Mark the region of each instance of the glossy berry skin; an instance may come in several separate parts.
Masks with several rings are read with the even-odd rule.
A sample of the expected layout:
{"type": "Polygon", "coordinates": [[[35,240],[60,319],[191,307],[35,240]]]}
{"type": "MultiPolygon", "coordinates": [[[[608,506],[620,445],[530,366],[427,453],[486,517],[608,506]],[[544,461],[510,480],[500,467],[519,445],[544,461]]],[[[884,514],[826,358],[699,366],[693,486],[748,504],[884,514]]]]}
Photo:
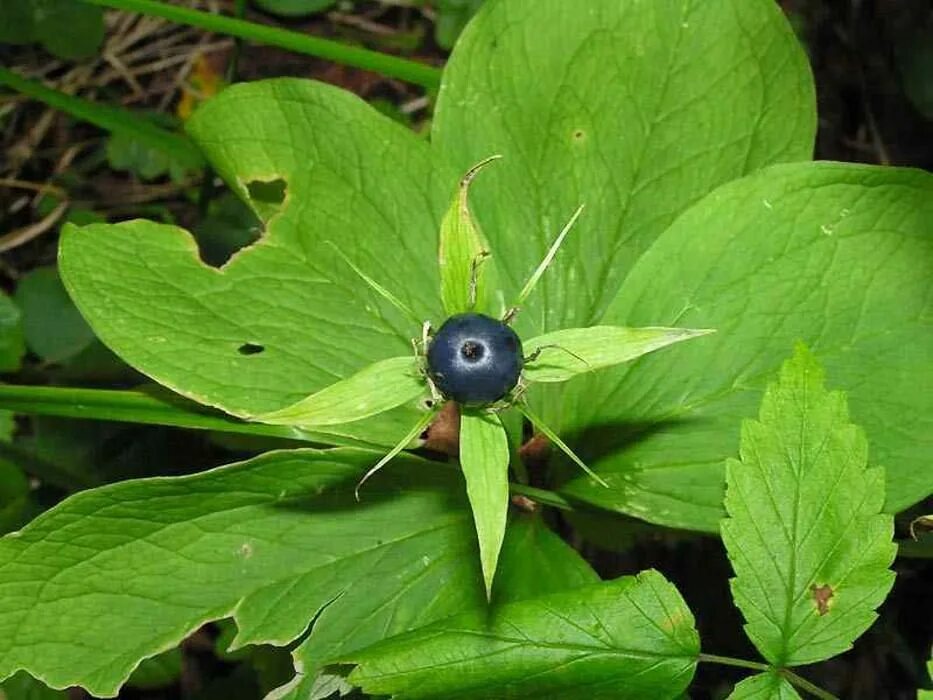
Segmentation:
{"type": "Polygon", "coordinates": [[[444,397],[466,405],[479,405],[491,403],[504,397],[517,384],[523,365],[522,345],[517,333],[500,321],[478,313],[463,313],[448,318],[431,340],[427,352],[428,373],[435,385],[444,397]]]}

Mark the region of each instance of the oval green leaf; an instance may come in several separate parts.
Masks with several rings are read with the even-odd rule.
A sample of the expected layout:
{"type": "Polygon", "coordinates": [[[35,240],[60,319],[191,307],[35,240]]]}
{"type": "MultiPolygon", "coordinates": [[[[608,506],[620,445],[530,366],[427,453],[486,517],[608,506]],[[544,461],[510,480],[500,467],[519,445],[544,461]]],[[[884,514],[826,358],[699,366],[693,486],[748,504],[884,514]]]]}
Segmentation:
{"type": "Polygon", "coordinates": [[[480,177],[471,189],[472,209],[495,254],[506,301],[513,300],[572,213],[583,203],[586,211],[516,323],[522,338],[561,328],[596,324],[637,259],[677,215],[716,186],[775,162],[810,158],[816,125],[814,90],[807,57],[775,0],[652,0],[648,2],[589,0],[584,5],[566,0],[487,0],[462,34],[445,69],[432,130],[433,145],[458,173],[494,153],[504,158],[480,177]]]}
{"type": "Polygon", "coordinates": [[[928,467],[933,444],[933,393],[924,389],[933,383],[933,275],[933,176],[919,171],[830,163],[780,165],[722,187],[684,214],[637,263],[605,318],[606,323],[634,326],[654,324],[718,329],[714,335],[566,385],[559,429],[613,489],[594,488],[582,478],[566,487],[573,497],[665,525],[716,531],[723,515],[724,459],[735,454],[741,419],[755,417],[767,381],[774,376],[796,342],[803,339],[821,359],[837,385],[847,390],[854,421],[866,429],[875,462],[885,465],[888,512],[900,510],[933,492],[933,471],[928,467]]]}
{"type": "Polygon", "coordinates": [[[367,693],[410,698],[550,698],[563,700],[611,697],[618,700],[671,699],[678,697],[693,676],[700,645],[693,617],[675,587],[654,570],[568,592],[496,607],[492,614],[481,612],[455,617],[340,659],[357,665],[348,678],[367,693]]]}

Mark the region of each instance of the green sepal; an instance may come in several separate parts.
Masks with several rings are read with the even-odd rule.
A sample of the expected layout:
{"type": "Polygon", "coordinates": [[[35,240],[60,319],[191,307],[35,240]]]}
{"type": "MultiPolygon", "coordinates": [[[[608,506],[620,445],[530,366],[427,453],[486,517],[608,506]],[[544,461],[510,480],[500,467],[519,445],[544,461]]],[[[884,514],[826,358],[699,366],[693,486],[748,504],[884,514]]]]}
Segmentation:
{"type": "Polygon", "coordinates": [[[468,205],[468,194],[471,183],[481,169],[502,156],[492,156],[472,167],[461,179],[454,199],[441,224],[438,253],[440,274],[441,298],[444,309],[448,316],[471,311],[489,313],[491,301],[490,291],[491,248],[474,221],[468,205]]]}
{"type": "Polygon", "coordinates": [[[467,487],[467,493],[474,519],[487,598],[491,599],[492,586],[498,559],[505,533],[509,501],[509,485],[508,481],[509,449],[507,435],[498,414],[478,409],[462,409],[460,428],[460,461],[467,487]]]}
{"type": "Polygon", "coordinates": [[[296,426],[307,428],[348,423],[376,415],[416,399],[426,391],[426,383],[420,371],[417,358],[413,355],[387,359],[372,364],[346,379],[336,382],[296,403],[272,412],[254,416],[253,420],[265,423],[296,426]]]}
{"type": "Polygon", "coordinates": [[[523,344],[527,356],[539,355],[525,364],[524,377],[529,382],[562,382],[584,373],[630,361],[658,349],[715,332],[710,330],[651,327],[643,328],[632,328],[613,326],[594,326],[586,328],[570,328],[544,334],[531,339],[523,344]]]}

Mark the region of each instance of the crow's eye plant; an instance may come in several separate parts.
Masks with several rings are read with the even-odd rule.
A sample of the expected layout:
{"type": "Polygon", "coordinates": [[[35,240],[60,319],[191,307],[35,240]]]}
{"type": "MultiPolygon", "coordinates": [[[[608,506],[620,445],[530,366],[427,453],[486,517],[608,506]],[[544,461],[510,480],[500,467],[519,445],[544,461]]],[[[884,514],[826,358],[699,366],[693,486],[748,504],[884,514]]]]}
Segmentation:
{"type": "Polygon", "coordinates": [[[233,86],[205,104],[187,124],[188,132],[212,165],[263,222],[263,236],[219,267],[204,264],[192,236],[178,227],[141,220],[63,229],[59,264],[64,284],[99,338],[137,370],[191,400],[313,446],[279,450],[191,476],[128,481],[77,494],[0,541],[0,678],[23,669],[54,688],[81,685],[95,695],[112,697],[141,661],[172,648],[207,621],[233,618],[236,648],[257,644],[290,646],[297,675],[269,697],[306,700],[350,692],[409,698],[680,698],[701,661],[748,668],[730,698],[833,698],[791,669],[840,655],[871,625],[893,582],[893,514],[931,495],[933,411],[933,177],[919,171],[810,161],[816,122],[812,80],[804,53],[773,1],[488,0],[461,36],[444,71],[429,140],[416,136],[343,90],[289,78],[233,86]],[[743,660],[702,651],[693,615],[674,585],[653,569],[607,582],[547,527],[543,507],[585,509],[610,537],[623,514],[662,526],[719,534],[735,570],[731,591],[761,660],[743,660]],[[459,461],[430,459],[414,452],[445,400],[459,406],[459,461]],[[519,449],[533,429],[554,445],[545,471],[529,477],[519,449]],[[509,490],[541,505],[534,513],[510,511],[509,490]],[[503,157],[474,178],[477,166],[494,154],[503,157]],[[847,394],[824,389],[823,371],[847,394]]]}
{"type": "MultiPolygon", "coordinates": [[[[510,457],[508,436],[497,412],[514,405],[537,428],[603,487],[609,487],[543,422],[521,398],[530,382],[563,382],[585,372],[625,362],[674,343],[703,335],[709,331],[668,328],[629,328],[612,326],[566,329],[538,336],[524,343],[532,352],[524,358],[522,341],[509,325],[546,271],[583,208],[579,207],[520,291],[514,305],[499,309],[499,319],[488,316],[495,299],[504,299],[504,293],[489,289],[485,277],[493,263],[487,243],[476,227],[468,205],[468,188],[479,169],[491,158],[472,168],[463,178],[441,228],[439,250],[440,298],[447,317],[435,335],[429,321],[424,321],[422,342],[412,341],[416,354],[382,360],[281,410],[255,416],[255,420],[310,429],[359,421],[422,397],[428,407],[401,440],[364,475],[356,490],[357,500],[361,485],[426,430],[447,399],[458,406],[461,464],[476,525],[487,596],[491,596],[493,578],[506,527],[509,498],[508,472],[510,457]]],[[[357,274],[402,314],[417,321],[416,315],[394,294],[347,260],[357,274]]]]}

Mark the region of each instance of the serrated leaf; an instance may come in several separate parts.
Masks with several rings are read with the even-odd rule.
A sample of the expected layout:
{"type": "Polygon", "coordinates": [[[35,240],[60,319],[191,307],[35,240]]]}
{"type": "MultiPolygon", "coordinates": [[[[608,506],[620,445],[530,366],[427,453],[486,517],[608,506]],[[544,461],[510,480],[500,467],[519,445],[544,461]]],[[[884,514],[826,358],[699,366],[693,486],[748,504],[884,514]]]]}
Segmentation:
{"type": "Polygon", "coordinates": [[[888,512],[901,509],[933,492],[929,457],[933,448],[933,393],[923,389],[933,381],[933,275],[933,176],[918,171],[829,163],[781,165],[722,187],[684,214],[640,259],[603,322],[631,326],[654,324],[718,329],[715,335],[647,356],[635,363],[566,385],[560,433],[577,438],[570,443],[613,488],[595,488],[584,479],[576,479],[566,488],[570,496],[669,526],[715,530],[722,515],[724,460],[735,453],[741,419],[755,417],[766,381],[775,374],[795,342],[803,339],[824,362],[835,384],[847,390],[854,420],[866,430],[875,462],[885,465],[888,512]]]}
{"type": "Polygon", "coordinates": [[[731,581],[733,596],[746,620],[745,631],[763,656],[775,666],[799,665],[824,660],[845,651],[877,618],[875,611],[893,585],[894,573],[888,569],[896,553],[893,537],[893,518],[881,513],[884,502],[884,472],[879,468],[867,468],[867,443],[861,431],[850,423],[844,394],[824,389],[823,372],[813,355],[801,345],[781,369],[780,379],[766,390],[758,421],[747,421],[742,425],[741,461],[729,460],[726,466],[727,485],[725,506],[729,516],[722,524],[721,534],[736,575],[731,581]]]}
{"type": "MultiPolygon", "coordinates": [[[[379,114],[352,94],[322,84],[294,79],[235,85],[205,104],[186,125],[218,171],[265,223],[261,240],[239,252],[220,270],[202,264],[192,237],[180,228],[140,221],[65,229],[60,249],[60,267],[67,287],[100,338],[131,365],[187,397],[241,416],[262,414],[296,402],[386,356],[407,354],[420,330],[362,283],[326,242],[352,241],[355,262],[367,270],[379,269],[379,279],[422,318],[438,317],[436,247],[441,216],[454,180],[437,174],[425,141],[379,114]]],[[[371,441],[392,445],[416,419],[412,409],[400,409],[353,427],[371,441]]]]}
{"type": "MultiPolygon", "coordinates": [[[[140,660],[172,647],[206,621],[233,616],[240,630],[234,646],[269,643],[282,645],[303,634],[313,618],[315,625],[302,645],[315,655],[317,665],[328,655],[353,650],[460,611],[486,608],[471,518],[456,471],[414,457],[402,457],[371,482],[361,505],[353,499],[354,484],[379,453],[341,448],[333,451],[301,450],[269,453],[255,459],[191,476],[123,482],[73,496],[0,543],[0,678],[23,667],[57,688],[80,684],[95,695],[112,696],[140,660]]],[[[313,675],[312,662],[304,670],[313,675]]]]}
{"type": "Polygon", "coordinates": [[[506,300],[513,299],[573,211],[582,203],[587,210],[516,323],[521,337],[529,337],[556,329],[596,324],[638,257],[682,210],[720,184],[774,162],[803,160],[811,156],[816,121],[813,87],[806,56],[779,8],[770,0],[619,2],[615,0],[590,0],[584,8],[564,0],[537,0],[531,3],[493,0],[485,3],[462,34],[446,66],[432,129],[432,142],[459,173],[491,154],[503,154],[503,160],[477,180],[471,191],[472,208],[495,253],[506,300]]]}
{"type": "Polygon", "coordinates": [[[489,259],[493,252],[475,223],[468,200],[471,183],[481,170],[500,156],[492,156],[471,167],[461,180],[452,203],[441,223],[438,252],[441,299],[445,312],[448,316],[471,311],[490,313],[488,270],[493,261],[489,259]]]}
{"type": "Polygon", "coordinates": [[[778,673],[774,671],[769,671],[745,679],[738,683],[726,700],[801,700],[800,696],[789,682],[778,673]]]}
{"type": "Polygon", "coordinates": [[[310,428],[348,423],[373,416],[414,400],[427,392],[426,383],[419,367],[419,360],[413,355],[383,360],[370,365],[349,377],[333,384],[290,406],[268,413],[257,415],[252,419],[267,423],[310,428]]]}
{"type": "Polygon", "coordinates": [[[497,563],[505,532],[509,501],[508,471],[510,456],[508,442],[504,427],[496,414],[479,410],[463,409],[460,415],[460,463],[466,483],[466,488],[475,524],[480,553],[480,558],[487,598],[491,598],[493,581],[497,563]]]}
{"type": "Polygon", "coordinates": [[[709,334],[715,331],[672,328],[630,328],[610,326],[596,326],[587,328],[573,328],[556,331],[532,338],[522,344],[527,357],[538,356],[533,360],[526,361],[523,377],[532,382],[562,382],[581,374],[627,362],[654,351],[683,341],[709,334]]]}
{"type": "Polygon", "coordinates": [[[4,293],[0,293],[0,372],[10,372],[19,369],[25,350],[24,339],[21,321],[21,312],[15,303],[4,293]]]}
{"type": "Polygon", "coordinates": [[[663,699],[679,697],[694,673],[699,643],[692,616],[676,589],[657,572],[649,571],[632,577],[498,607],[490,614],[480,612],[456,617],[342,658],[341,662],[358,664],[348,679],[370,694],[410,698],[569,698],[663,699]]]}

